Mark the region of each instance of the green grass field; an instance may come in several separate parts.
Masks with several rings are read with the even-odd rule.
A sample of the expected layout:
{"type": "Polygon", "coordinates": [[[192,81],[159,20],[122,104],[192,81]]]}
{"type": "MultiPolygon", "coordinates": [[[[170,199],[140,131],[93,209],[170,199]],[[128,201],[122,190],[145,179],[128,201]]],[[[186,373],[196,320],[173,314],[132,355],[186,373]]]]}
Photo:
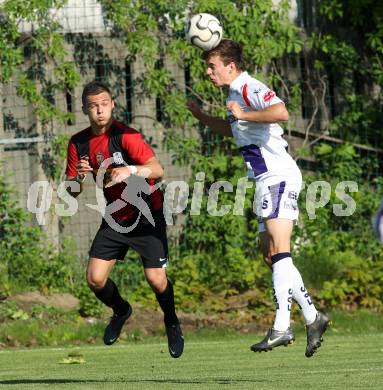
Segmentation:
{"type": "Polygon", "coordinates": [[[179,359],[172,359],[168,354],[165,339],[150,339],[140,343],[120,343],[111,347],[97,346],[86,346],[75,349],[83,355],[86,362],[82,364],[59,364],[74,348],[18,349],[0,351],[0,387],[16,389],[68,388],[73,389],[218,389],[226,388],[245,389],[367,389],[383,389],[383,333],[373,333],[363,335],[349,334],[342,336],[330,331],[318,353],[311,359],[304,358],[305,342],[305,334],[298,333],[296,343],[287,348],[281,347],[267,353],[255,354],[249,350],[249,346],[259,338],[253,335],[193,335],[186,339],[184,355],[179,359]]]}

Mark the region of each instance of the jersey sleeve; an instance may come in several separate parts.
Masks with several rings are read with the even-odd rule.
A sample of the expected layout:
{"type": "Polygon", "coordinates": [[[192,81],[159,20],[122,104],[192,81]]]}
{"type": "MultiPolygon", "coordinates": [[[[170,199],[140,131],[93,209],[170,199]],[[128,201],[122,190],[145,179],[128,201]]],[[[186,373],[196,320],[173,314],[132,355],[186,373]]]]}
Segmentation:
{"type": "Polygon", "coordinates": [[[242,90],[243,97],[247,106],[248,106],[256,111],[262,110],[275,104],[282,103],[284,102],[278,97],[274,91],[270,89],[266,86],[262,84],[249,84],[244,86],[242,90]]]}
{"type": "Polygon", "coordinates": [[[138,165],[143,165],[151,158],[155,155],[153,151],[149,145],[145,142],[142,136],[139,132],[135,131],[133,132],[129,131],[124,133],[122,139],[122,146],[127,152],[132,160],[138,165]]]}
{"type": "Polygon", "coordinates": [[[76,148],[74,144],[70,141],[68,145],[67,155],[67,159],[66,174],[69,177],[76,177],[77,175],[77,171],[76,166],[78,161],[78,157],[76,148]]]}

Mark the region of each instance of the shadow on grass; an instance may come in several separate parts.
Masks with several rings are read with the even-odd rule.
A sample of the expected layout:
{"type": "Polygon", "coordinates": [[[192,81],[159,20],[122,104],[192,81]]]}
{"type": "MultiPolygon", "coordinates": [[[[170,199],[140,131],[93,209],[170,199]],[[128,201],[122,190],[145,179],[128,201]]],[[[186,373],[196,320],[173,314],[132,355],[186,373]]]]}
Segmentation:
{"type": "Polygon", "coordinates": [[[171,379],[144,379],[140,380],[126,380],[125,383],[154,383],[185,384],[227,384],[254,383],[268,382],[267,380],[263,380],[229,379],[209,379],[203,380],[171,379]]]}
{"type": "Polygon", "coordinates": [[[56,384],[77,383],[94,383],[105,382],[101,380],[87,380],[65,379],[61,379],[57,378],[59,379],[24,379],[6,380],[2,380],[0,381],[0,385],[10,385],[31,384],[56,384]]]}
{"type": "Polygon", "coordinates": [[[245,383],[257,383],[266,382],[266,380],[257,380],[235,379],[222,378],[201,380],[177,379],[138,379],[134,380],[130,379],[126,379],[121,378],[117,380],[92,380],[63,379],[57,378],[59,379],[28,379],[6,380],[1,380],[0,385],[9,385],[32,384],[57,384],[80,383],[138,383],[160,383],[167,384],[165,383],[174,384],[221,384],[225,385],[245,383]]]}

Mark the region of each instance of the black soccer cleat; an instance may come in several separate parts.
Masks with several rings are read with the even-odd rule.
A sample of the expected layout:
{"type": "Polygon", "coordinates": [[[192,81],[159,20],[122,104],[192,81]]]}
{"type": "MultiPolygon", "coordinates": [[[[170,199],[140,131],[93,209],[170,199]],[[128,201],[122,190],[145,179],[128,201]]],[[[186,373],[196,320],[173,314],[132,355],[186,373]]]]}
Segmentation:
{"type": "Polygon", "coordinates": [[[184,347],[184,340],[182,332],[179,321],[178,323],[175,324],[170,326],[166,326],[166,332],[168,340],[168,347],[170,355],[174,358],[178,358],[182,355],[184,347]]]}
{"type": "Polygon", "coordinates": [[[264,351],[266,352],[271,350],[276,347],[281,346],[287,346],[295,341],[295,337],[290,327],[285,331],[280,331],[270,328],[267,333],[265,338],[260,342],[252,345],[250,349],[254,352],[260,352],[264,351]]]}
{"type": "Polygon", "coordinates": [[[315,320],[311,325],[306,325],[307,339],[307,345],[305,355],[307,357],[311,357],[321,345],[321,343],[323,340],[322,336],[326,330],[330,322],[329,318],[325,314],[318,312],[315,320]]]}
{"type": "Polygon", "coordinates": [[[132,314],[132,308],[129,304],[128,312],[126,314],[122,315],[113,314],[111,318],[109,323],[105,329],[103,338],[104,344],[109,345],[111,345],[116,342],[118,338],[120,335],[122,328],[124,324],[132,314]]]}

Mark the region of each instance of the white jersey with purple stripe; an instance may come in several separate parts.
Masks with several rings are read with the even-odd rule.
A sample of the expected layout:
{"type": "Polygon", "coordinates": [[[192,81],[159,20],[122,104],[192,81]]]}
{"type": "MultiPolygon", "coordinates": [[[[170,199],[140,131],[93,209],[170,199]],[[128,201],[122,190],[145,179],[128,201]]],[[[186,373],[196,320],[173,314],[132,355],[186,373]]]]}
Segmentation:
{"type": "MultiPolygon", "coordinates": [[[[231,124],[232,132],[237,144],[241,151],[245,160],[248,170],[248,176],[257,180],[270,176],[278,176],[299,174],[299,169],[294,160],[287,152],[287,142],[282,138],[283,130],[278,123],[263,123],[240,120],[238,120],[228,111],[228,118],[231,124]]],[[[247,72],[243,72],[231,83],[229,94],[227,101],[237,101],[243,111],[259,111],[278,103],[284,103],[281,99],[276,96],[275,92],[271,90],[261,82],[249,76],[247,72]]]]}

